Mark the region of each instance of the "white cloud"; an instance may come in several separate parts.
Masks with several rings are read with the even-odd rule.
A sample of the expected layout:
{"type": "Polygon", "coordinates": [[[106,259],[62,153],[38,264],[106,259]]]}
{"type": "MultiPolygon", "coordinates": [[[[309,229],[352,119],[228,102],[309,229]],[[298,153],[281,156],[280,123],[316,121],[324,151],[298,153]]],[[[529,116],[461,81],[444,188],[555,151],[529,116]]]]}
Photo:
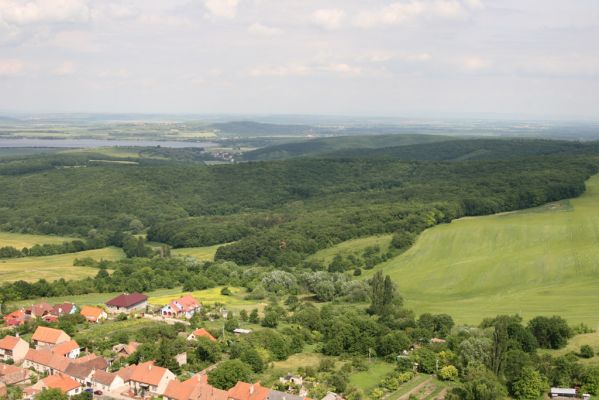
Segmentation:
{"type": "Polygon", "coordinates": [[[98,77],[102,78],[123,79],[127,78],[130,76],[130,72],[125,68],[119,68],[117,69],[107,69],[103,70],[98,73],[98,77]]]}
{"type": "Polygon", "coordinates": [[[311,68],[304,65],[294,64],[282,66],[269,66],[255,67],[249,71],[249,75],[255,77],[281,77],[298,76],[302,76],[307,75],[311,73],[311,68]]]}
{"type": "Polygon", "coordinates": [[[273,36],[278,34],[281,33],[281,30],[277,28],[264,25],[265,24],[257,23],[253,23],[248,29],[249,32],[256,35],[265,36],[273,36]]]}
{"type": "Polygon", "coordinates": [[[330,72],[342,75],[349,76],[355,76],[361,74],[362,71],[361,68],[343,63],[336,64],[331,64],[324,67],[324,70],[330,72]]]}
{"type": "Polygon", "coordinates": [[[90,18],[91,11],[86,1],[82,0],[0,0],[0,19],[11,25],[22,25],[46,23],[87,22],[90,18]]]}
{"type": "Polygon", "coordinates": [[[75,71],[75,66],[73,62],[69,61],[65,61],[53,70],[53,74],[59,76],[65,76],[72,75],[75,71]]]}
{"type": "Polygon", "coordinates": [[[140,15],[140,10],[133,6],[120,3],[106,2],[102,2],[102,3],[94,7],[92,11],[92,17],[95,19],[99,18],[114,19],[121,20],[134,18],[140,15]]]}
{"type": "Polygon", "coordinates": [[[489,65],[488,61],[480,57],[476,56],[469,56],[471,57],[466,57],[461,60],[461,63],[464,68],[471,71],[481,70],[489,65]]]}
{"type": "Polygon", "coordinates": [[[338,29],[342,24],[342,23],[345,18],[345,11],[338,9],[320,9],[315,11],[312,15],[312,19],[317,25],[330,30],[338,29]]]}
{"type": "Polygon", "coordinates": [[[204,5],[209,14],[216,17],[228,18],[230,19],[236,17],[237,9],[239,4],[239,0],[205,0],[204,5]]]}
{"type": "Polygon", "coordinates": [[[463,17],[468,14],[468,9],[462,1],[454,0],[404,0],[397,1],[379,9],[370,10],[359,12],[354,20],[354,24],[359,27],[366,28],[390,25],[399,25],[412,22],[419,19],[432,18],[443,18],[447,19],[463,17]]]}
{"type": "Polygon", "coordinates": [[[188,18],[184,16],[171,15],[149,14],[139,16],[136,21],[142,24],[148,25],[161,26],[171,28],[175,28],[188,27],[193,26],[192,21],[188,18]]]}
{"type": "Polygon", "coordinates": [[[24,71],[24,64],[22,61],[14,59],[0,59],[0,77],[5,77],[16,76],[21,75],[24,71]]]}

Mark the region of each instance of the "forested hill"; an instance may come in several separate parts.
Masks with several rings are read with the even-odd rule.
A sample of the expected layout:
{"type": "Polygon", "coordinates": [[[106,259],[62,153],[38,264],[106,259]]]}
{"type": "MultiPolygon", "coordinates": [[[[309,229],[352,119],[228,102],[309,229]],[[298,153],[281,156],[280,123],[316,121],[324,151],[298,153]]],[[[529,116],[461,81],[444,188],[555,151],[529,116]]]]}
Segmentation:
{"type": "MultiPolygon", "coordinates": [[[[262,261],[282,265],[298,264],[308,254],[348,239],[382,233],[400,233],[412,236],[432,225],[466,215],[478,215],[536,206],[550,201],[577,196],[584,191],[584,181],[598,170],[598,156],[592,154],[592,146],[556,142],[555,146],[564,148],[558,155],[500,160],[433,161],[403,161],[388,157],[374,158],[348,157],[327,159],[301,158],[282,161],[256,162],[208,167],[195,163],[160,161],[135,164],[103,163],[88,162],[84,155],[55,155],[26,157],[20,160],[0,161],[0,230],[75,235],[109,241],[117,233],[147,232],[149,239],[180,247],[199,246],[236,242],[219,249],[217,256],[246,264],[262,261]]],[[[426,145],[430,154],[447,152],[444,142],[426,145]]],[[[512,153],[517,151],[521,143],[512,142],[512,153]]],[[[552,142],[538,142],[540,147],[551,146],[552,142]]]]}
{"type": "Polygon", "coordinates": [[[283,159],[306,156],[317,156],[344,150],[348,150],[354,154],[360,154],[361,149],[376,149],[397,146],[407,146],[417,144],[426,144],[451,140],[455,140],[455,138],[448,136],[417,134],[398,134],[392,135],[350,136],[319,138],[298,142],[279,144],[255,150],[244,154],[244,159],[250,161],[283,159]]]}

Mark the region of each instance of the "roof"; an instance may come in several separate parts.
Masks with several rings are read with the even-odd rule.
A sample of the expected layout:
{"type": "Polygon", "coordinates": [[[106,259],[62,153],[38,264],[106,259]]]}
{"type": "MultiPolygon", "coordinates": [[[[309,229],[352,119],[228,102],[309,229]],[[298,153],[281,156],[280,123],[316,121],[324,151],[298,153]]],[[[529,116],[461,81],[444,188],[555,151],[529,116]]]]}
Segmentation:
{"type": "Polygon", "coordinates": [[[50,304],[46,303],[38,303],[26,308],[26,312],[34,316],[39,317],[40,317],[46,314],[51,313],[53,312],[53,308],[50,304]]]}
{"type": "Polygon", "coordinates": [[[237,328],[232,332],[242,334],[248,334],[252,332],[253,331],[249,329],[237,328]]]}
{"type": "Polygon", "coordinates": [[[189,379],[183,382],[176,380],[170,381],[165,391],[164,396],[177,400],[227,400],[228,396],[228,392],[223,390],[218,389],[208,384],[207,378],[207,374],[196,374],[189,379]]]}
{"type": "Polygon", "coordinates": [[[145,295],[140,293],[133,293],[131,294],[122,294],[106,302],[106,305],[116,307],[123,307],[128,308],[136,305],[145,301],[149,298],[145,295]]]}
{"type": "Polygon", "coordinates": [[[125,353],[126,355],[130,355],[134,353],[136,351],[140,344],[137,342],[133,341],[128,344],[118,344],[112,347],[112,351],[119,353],[125,353]]]}
{"type": "Polygon", "coordinates": [[[53,314],[59,316],[63,314],[70,314],[74,307],[76,306],[72,303],[65,302],[67,303],[57,304],[53,307],[53,314]]]}
{"type": "Polygon", "coordinates": [[[92,353],[85,356],[75,359],[71,360],[71,363],[82,364],[86,364],[98,370],[104,370],[108,368],[109,364],[105,358],[92,353]]]}
{"type": "Polygon", "coordinates": [[[274,390],[270,390],[268,394],[268,400],[302,400],[306,399],[304,397],[291,394],[279,391],[274,390]]]}
{"type": "Polygon", "coordinates": [[[111,373],[101,370],[96,370],[93,375],[92,380],[99,383],[103,385],[110,386],[114,380],[118,375],[117,373],[111,373]]]}
{"type": "Polygon", "coordinates": [[[216,341],[216,338],[212,335],[205,329],[204,328],[200,328],[193,331],[193,335],[196,337],[203,337],[207,338],[212,341],[216,341]]]}
{"type": "Polygon", "coordinates": [[[170,303],[171,307],[180,311],[185,312],[193,310],[200,306],[199,302],[191,295],[185,295],[178,299],[174,300],[170,303]]]}
{"type": "Polygon", "coordinates": [[[0,349],[11,350],[12,350],[16,347],[18,343],[22,341],[24,342],[21,338],[13,336],[7,336],[1,339],[0,340],[0,349]]]}
{"type": "Polygon", "coordinates": [[[252,384],[244,382],[238,382],[235,386],[229,390],[229,398],[236,400],[265,400],[268,396],[271,389],[263,387],[258,383],[252,384]]]}
{"type": "Polygon", "coordinates": [[[46,366],[59,371],[64,372],[70,362],[68,359],[47,349],[35,350],[37,349],[29,349],[24,359],[38,364],[46,366]]]}
{"type": "Polygon", "coordinates": [[[167,369],[154,365],[154,361],[149,361],[144,363],[137,365],[132,374],[131,375],[130,380],[154,386],[157,386],[168,371],[167,369]]]}
{"type": "Polygon", "coordinates": [[[64,372],[69,376],[81,379],[85,379],[91,374],[94,369],[93,367],[85,363],[81,364],[75,363],[69,363],[67,367],[64,372]]]}
{"type": "Polygon", "coordinates": [[[562,395],[560,394],[569,395],[576,395],[576,389],[572,388],[558,388],[552,387],[550,391],[551,394],[555,394],[562,395]]]}
{"type": "Polygon", "coordinates": [[[72,351],[80,348],[78,344],[75,340],[69,340],[71,341],[61,343],[57,345],[52,347],[51,350],[54,353],[59,354],[64,356],[72,351]]]}
{"type": "Polygon", "coordinates": [[[63,393],[67,393],[69,391],[80,387],[80,384],[75,380],[69,377],[62,374],[58,374],[56,375],[51,375],[41,380],[44,386],[48,388],[53,388],[60,389],[63,393]]]}
{"type": "Polygon", "coordinates": [[[17,373],[24,371],[23,369],[13,365],[3,364],[5,363],[0,363],[0,377],[17,373]]]}
{"type": "Polygon", "coordinates": [[[83,306],[81,309],[80,314],[88,318],[93,318],[97,320],[101,315],[103,311],[102,309],[98,307],[88,306],[83,306]]]}
{"type": "Polygon", "coordinates": [[[48,327],[38,326],[35,332],[32,337],[32,340],[48,343],[57,344],[59,339],[62,334],[66,335],[70,340],[70,336],[63,331],[59,329],[50,328],[48,327]]]}
{"type": "Polygon", "coordinates": [[[131,365],[126,367],[125,367],[116,372],[118,376],[122,378],[124,382],[128,382],[133,374],[133,373],[137,367],[137,365],[131,365]]]}

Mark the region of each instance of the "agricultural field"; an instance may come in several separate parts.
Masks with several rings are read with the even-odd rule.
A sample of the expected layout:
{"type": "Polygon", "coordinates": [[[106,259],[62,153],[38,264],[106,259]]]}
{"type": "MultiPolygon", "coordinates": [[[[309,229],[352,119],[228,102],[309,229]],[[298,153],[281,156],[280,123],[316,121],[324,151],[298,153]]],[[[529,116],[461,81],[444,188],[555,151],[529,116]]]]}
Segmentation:
{"type": "MultiPolygon", "coordinates": [[[[213,288],[191,292],[184,292],[190,294],[196,298],[204,304],[209,304],[220,303],[225,305],[231,307],[256,306],[257,302],[250,300],[246,300],[242,297],[246,294],[244,288],[228,287],[232,294],[228,296],[220,294],[223,287],[215,287],[213,288]]],[[[149,303],[153,305],[164,305],[175,299],[179,298],[183,293],[180,287],[175,289],[156,291],[159,293],[149,293],[149,303]]]]}
{"type": "Polygon", "coordinates": [[[78,266],[73,266],[73,263],[76,258],[83,258],[90,257],[97,260],[116,260],[124,257],[124,253],[121,249],[113,247],[102,248],[104,249],[89,250],[80,252],[48,256],[15,258],[9,259],[0,259],[0,282],[7,282],[21,280],[32,282],[42,278],[51,281],[63,278],[67,280],[81,279],[95,276],[99,270],[94,268],[78,266]]]}
{"type": "Polygon", "coordinates": [[[175,256],[189,256],[194,257],[201,261],[214,261],[215,254],[218,248],[225,244],[221,244],[217,245],[204,247],[184,248],[175,249],[171,250],[171,254],[175,256]]]}
{"type": "Polygon", "coordinates": [[[517,313],[528,319],[537,315],[561,315],[572,324],[582,322],[594,327],[599,321],[599,311],[596,306],[599,301],[599,263],[599,175],[587,180],[587,190],[581,197],[522,211],[475,218],[465,218],[431,228],[422,233],[413,247],[403,254],[378,266],[375,270],[382,270],[392,276],[404,297],[406,306],[418,312],[448,313],[461,323],[478,324],[483,318],[502,313],[507,314],[517,313]]]}
{"type": "Polygon", "coordinates": [[[45,235],[40,235],[26,234],[7,232],[0,232],[0,247],[13,247],[20,250],[25,247],[31,247],[37,244],[41,245],[44,244],[60,244],[64,242],[76,240],[76,238],[68,237],[45,235]]]}

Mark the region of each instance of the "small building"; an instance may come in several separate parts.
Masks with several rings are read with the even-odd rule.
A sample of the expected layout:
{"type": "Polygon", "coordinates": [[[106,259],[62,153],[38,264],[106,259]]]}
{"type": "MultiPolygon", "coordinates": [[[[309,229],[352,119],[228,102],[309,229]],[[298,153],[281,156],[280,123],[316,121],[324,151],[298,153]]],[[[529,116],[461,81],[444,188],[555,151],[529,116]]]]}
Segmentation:
{"type": "Polygon", "coordinates": [[[293,385],[302,386],[303,384],[303,379],[301,376],[297,375],[293,375],[289,372],[286,376],[282,377],[279,378],[279,381],[284,384],[289,385],[293,385]]]}
{"type": "Polygon", "coordinates": [[[234,387],[229,390],[229,400],[267,400],[269,395],[270,389],[262,386],[258,383],[248,383],[239,381],[234,387]]]}
{"type": "Polygon", "coordinates": [[[127,344],[118,344],[112,347],[112,351],[116,353],[116,357],[119,358],[123,358],[128,357],[134,353],[136,351],[140,344],[137,342],[131,341],[133,342],[131,342],[127,344]]]}
{"type": "Polygon", "coordinates": [[[41,318],[45,316],[45,315],[49,315],[53,314],[54,309],[50,304],[46,303],[38,303],[25,308],[25,313],[33,318],[41,318]]]}
{"type": "Polygon", "coordinates": [[[109,392],[117,390],[117,389],[126,386],[123,378],[116,373],[111,373],[101,370],[96,370],[91,377],[91,382],[93,390],[100,390],[104,392],[109,392]]]}
{"type": "Polygon", "coordinates": [[[185,295],[178,299],[174,300],[170,303],[161,308],[161,314],[163,317],[167,317],[184,318],[188,319],[192,317],[201,307],[200,303],[191,295],[185,295]]]}
{"type": "Polygon", "coordinates": [[[187,338],[188,341],[198,340],[196,339],[200,337],[204,337],[212,341],[216,342],[217,340],[214,336],[209,333],[206,329],[202,328],[195,329],[187,338]]]}
{"type": "Polygon", "coordinates": [[[41,380],[37,383],[31,387],[39,393],[41,391],[45,389],[58,389],[62,392],[68,396],[72,396],[81,393],[82,389],[79,383],[75,380],[63,374],[58,374],[49,376],[41,380]]]}
{"type": "Polygon", "coordinates": [[[44,348],[39,350],[30,348],[26,355],[22,365],[23,368],[32,369],[39,373],[51,375],[63,372],[65,371],[70,362],[69,359],[54,353],[49,348],[44,348]]]}
{"type": "Polygon", "coordinates": [[[51,347],[61,343],[68,342],[72,338],[63,331],[59,329],[50,328],[48,327],[38,326],[32,337],[32,342],[36,349],[39,349],[45,347],[51,347]]]}
{"type": "Polygon", "coordinates": [[[13,365],[1,364],[0,362],[0,383],[3,383],[7,385],[17,384],[21,384],[25,382],[30,379],[31,372],[25,369],[13,365]]]}
{"type": "Polygon", "coordinates": [[[140,393],[154,395],[163,395],[167,387],[169,382],[176,379],[176,377],[170,370],[154,365],[154,361],[150,361],[137,365],[129,378],[129,388],[139,395],[140,393]]]}
{"type": "Polygon", "coordinates": [[[165,391],[164,396],[165,400],[228,400],[228,392],[223,390],[218,389],[208,384],[206,374],[196,374],[187,380],[182,382],[176,380],[170,381],[165,391]]]}
{"type": "Polygon", "coordinates": [[[110,300],[105,303],[107,307],[109,312],[114,314],[123,313],[129,313],[137,311],[145,311],[148,304],[148,298],[146,295],[139,293],[133,293],[131,294],[122,294],[110,300]]]}
{"type": "Polygon", "coordinates": [[[560,388],[552,387],[550,390],[550,397],[555,399],[564,398],[573,398],[577,397],[577,390],[573,388],[560,388]]]}
{"type": "Polygon", "coordinates": [[[66,302],[61,304],[57,304],[53,307],[52,314],[59,317],[63,315],[69,315],[74,314],[77,310],[77,306],[72,303],[66,302]]]}
{"type": "Polygon", "coordinates": [[[327,392],[327,394],[320,400],[344,400],[343,397],[333,392],[327,392]]]}
{"type": "Polygon", "coordinates": [[[24,359],[26,354],[29,349],[29,343],[25,341],[19,337],[11,336],[6,336],[0,340],[0,360],[3,361],[13,360],[16,363],[20,363],[24,359]]]}
{"type": "Polygon", "coordinates": [[[247,329],[237,328],[233,330],[234,333],[240,335],[245,334],[249,334],[253,331],[249,329],[247,329]]]}
{"type": "Polygon", "coordinates": [[[4,321],[6,325],[11,326],[20,326],[25,324],[31,317],[24,312],[24,310],[16,310],[4,316],[4,321]]]}
{"type": "Polygon", "coordinates": [[[80,347],[75,340],[69,340],[71,341],[61,343],[57,345],[52,347],[51,350],[54,353],[70,359],[75,359],[79,357],[80,353],[80,347]]]}
{"type": "Polygon", "coordinates": [[[81,315],[85,317],[88,322],[95,323],[106,319],[108,315],[105,311],[98,307],[87,306],[83,306],[80,312],[81,315]]]}

